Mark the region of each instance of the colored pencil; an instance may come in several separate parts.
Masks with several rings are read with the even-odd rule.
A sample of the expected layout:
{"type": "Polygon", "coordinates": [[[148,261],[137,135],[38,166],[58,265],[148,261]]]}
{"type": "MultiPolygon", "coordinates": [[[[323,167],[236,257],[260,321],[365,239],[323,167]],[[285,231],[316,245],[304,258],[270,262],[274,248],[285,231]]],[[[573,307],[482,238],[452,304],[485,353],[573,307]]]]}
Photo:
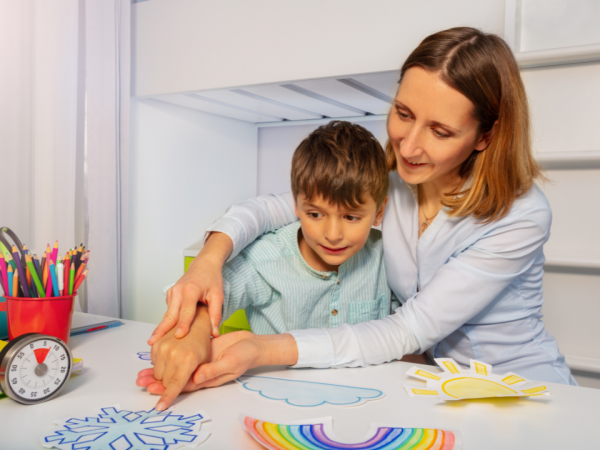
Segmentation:
{"type": "Polygon", "coordinates": [[[59,295],[59,291],[58,286],[59,288],[56,270],[54,262],[51,260],[49,265],[50,269],[51,279],[54,296],[54,297],[58,297],[59,295]]]}
{"type": "Polygon", "coordinates": [[[89,270],[87,269],[86,269],[78,280],[74,287],[73,292],[77,292],[78,289],[86,277],[89,270]]]}
{"type": "Polygon", "coordinates": [[[13,259],[15,262],[19,276],[19,281],[25,297],[31,297],[29,290],[27,286],[25,272],[21,263],[19,254],[15,245],[13,245],[12,248],[13,259]]]}
{"type": "Polygon", "coordinates": [[[49,245],[47,246],[46,255],[46,273],[47,271],[45,287],[46,291],[46,297],[51,297],[52,295],[52,280],[50,272],[50,263],[52,260],[52,255],[51,250],[49,245]]]}
{"type": "Polygon", "coordinates": [[[46,251],[42,260],[46,262],[44,263],[43,264],[43,284],[45,288],[46,288],[48,281],[49,276],[48,267],[48,263],[50,258],[51,252],[49,244],[48,243],[46,251]]]}
{"type": "Polygon", "coordinates": [[[30,288],[31,286],[31,275],[30,270],[28,266],[25,267],[27,283],[30,288]]]}
{"type": "Polygon", "coordinates": [[[4,288],[2,287],[2,283],[0,283],[0,297],[4,297],[5,295],[4,288]]]}
{"type": "Polygon", "coordinates": [[[57,263],[58,247],[58,241],[55,241],[55,243],[52,251],[51,258],[55,264],[57,263]]]}
{"type": "Polygon", "coordinates": [[[8,286],[7,295],[12,296],[13,290],[13,279],[14,271],[12,267],[12,266],[9,265],[8,270],[8,286]]]}
{"type": "Polygon", "coordinates": [[[26,271],[27,283],[31,293],[32,298],[33,297],[37,297],[39,296],[37,292],[37,290],[34,283],[32,283],[32,277],[30,267],[26,265],[25,269],[26,271]]]}
{"type": "Polygon", "coordinates": [[[64,295],[64,269],[65,267],[62,261],[59,256],[59,258],[60,262],[56,265],[56,273],[58,281],[58,288],[60,296],[64,295]]]}
{"type": "Polygon", "coordinates": [[[73,293],[74,282],[75,268],[75,264],[72,264],[70,268],[69,283],[69,295],[72,295],[73,293]]]}
{"type": "Polygon", "coordinates": [[[40,298],[45,298],[46,296],[42,285],[34,267],[31,256],[30,255],[26,255],[26,259],[27,265],[30,269],[33,279],[34,282],[38,291],[38,294],[40,298]]]}
{"type": "Polygon", "coordinates": [[[75,283],[78,279],[80,275],[81,277],[82,272],[84,271],[86,267],[86,263],[82,263],[77,270],[75,274],[75,283]]]}
{"type": "Polygon", "coordinates": [[[69,256],[70,252],[69,254],[65,255],[64,270],[64,278],[63,283],[64,289],[68,296],[69,287],[69,283],[70,265],[70,260],[69,256]]]}
{"type": "Polygon", "coordinates": [[[83,248],[83,244],[80,244],[79,248],[77,250],[76,257],[75,262],[76,260],[75,268],[76,272],[78,270],[81,264],[81,259],[83,248]]]}
{"type": "Polygon", "coordinates": [[[16,271],[16,265],[11,255],[9,254],[5,254],[5,256],[7,263],[11,265],[13,269],[13,271],[16,271]]]}
{"type": "Polygon", "coordinates": [[[17,271],[14,275],[13,284],[13,290],[12,297],[18,297],[19,285],[19,275],[17,271]]]}
{"type": "Polygon", "coordinates": [[[0,269],[2,281],[2,285],[5,292],[8,292],[8,277],[7,270],[6,261],[3,254],[1,252],[0,255],[0,269]]]}
{"type": "Polygon", "coordinates": [[[40,265],[41,275],[41,280],[44,281],[44,277],[46,264],[46,257],[45,253],[44,253],[41,259],[40,265]]]}
{"type": "Polygon", "coordinates": [[[33,259],[34,265],[37,271],[38,277],[41,278],[42,273],[41,271],[40,262],[36,254],[35,256],[34,254],[33,259]]]}

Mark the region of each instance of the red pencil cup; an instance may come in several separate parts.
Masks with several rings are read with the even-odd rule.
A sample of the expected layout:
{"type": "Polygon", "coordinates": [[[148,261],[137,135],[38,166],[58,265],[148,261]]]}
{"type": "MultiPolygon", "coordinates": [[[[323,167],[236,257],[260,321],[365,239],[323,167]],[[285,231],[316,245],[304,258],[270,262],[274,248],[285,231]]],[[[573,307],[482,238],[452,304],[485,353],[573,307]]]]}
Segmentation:
{"type": "Polygon", "coordinates": [[[23,334],[34,332],[53,336],[59,338],[68,344],[69,340],[72,316],[74,305],[74,299],[77,293],[71,295],[58,297],[40,298],[14,297],[5,297],[7,301],[7,312],[9,341],[23,334]]]}

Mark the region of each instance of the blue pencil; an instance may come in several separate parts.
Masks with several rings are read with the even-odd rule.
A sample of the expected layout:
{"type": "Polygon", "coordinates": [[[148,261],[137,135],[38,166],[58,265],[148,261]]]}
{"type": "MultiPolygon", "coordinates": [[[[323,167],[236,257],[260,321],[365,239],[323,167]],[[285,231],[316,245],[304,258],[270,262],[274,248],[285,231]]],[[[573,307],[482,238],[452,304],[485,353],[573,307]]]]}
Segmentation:
{"type": "Polygon", "coordinates": [[[54,262],[50,259],[49,267],[52,280],[52,288],[54,293],[54,297],[58,297],[59,295],[58,287],[58,283],[54,262]]]}
{"type": "Polygon", "coordinates": [[[7,274],[8,272],[8,293],[7,291],[6,295],[12,297],[13,295],[13,276],[14,272],[13,271],[12,266],[8,269],[7,274]]]}

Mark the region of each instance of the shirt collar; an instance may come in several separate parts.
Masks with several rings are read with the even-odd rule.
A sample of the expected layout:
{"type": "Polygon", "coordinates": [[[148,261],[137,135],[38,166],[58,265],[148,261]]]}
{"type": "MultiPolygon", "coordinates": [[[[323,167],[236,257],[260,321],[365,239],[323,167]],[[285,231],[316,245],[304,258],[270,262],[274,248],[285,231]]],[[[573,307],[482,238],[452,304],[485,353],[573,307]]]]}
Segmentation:
{"type": "MultiPolygon", "coordinates": [[[[298,241],[298,237],[300,230],[300,220],[289,226],[289,239],[293,249],[294,253],[298,256],[302,263],[304,268],[313,276],[317,278],[324,279],[328,279],[332,276],[338,275],[338,273],[334,271],[319,271],[313,268],[307,263],[299,249],[298,241]]],[[[346,262],[340,266],[338,270],[341,271],[346,262]]]]}

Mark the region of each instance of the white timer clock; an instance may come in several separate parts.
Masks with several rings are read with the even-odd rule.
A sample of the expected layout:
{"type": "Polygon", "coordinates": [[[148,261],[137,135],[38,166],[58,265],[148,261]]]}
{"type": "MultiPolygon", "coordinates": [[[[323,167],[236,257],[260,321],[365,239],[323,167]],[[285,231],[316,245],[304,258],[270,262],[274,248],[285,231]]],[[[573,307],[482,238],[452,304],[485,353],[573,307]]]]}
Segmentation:
{"type": "Polygon", "coordinates": [[[70,376],[72,368],[72,357],[68,347],[61,339],[37,333],[28,333],[11,340],[0,352],[0,387],[7,396],[18,402],[25,404],[34,404],[44,402],[56,396],[62,389],[70,376]]]}

